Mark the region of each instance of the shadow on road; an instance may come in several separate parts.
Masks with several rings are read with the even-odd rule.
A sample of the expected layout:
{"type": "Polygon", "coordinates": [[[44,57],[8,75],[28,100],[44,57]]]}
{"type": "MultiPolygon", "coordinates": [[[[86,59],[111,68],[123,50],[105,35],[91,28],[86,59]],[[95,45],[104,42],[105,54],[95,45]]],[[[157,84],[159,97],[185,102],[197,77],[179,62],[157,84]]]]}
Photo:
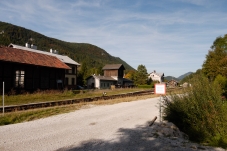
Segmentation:
{"type": "Polygon", "coordinates": [[[127,129],[123,128],[119,129],[117,133],[118,137],[113,140],[109,140],[93,139],[86,141],[82,142],[79,146],[73,146],[58,149],[57,151],[185,151],[206,150],[211,150],[206,147],[201,147],[195,144],[191,143],[187,140],[181,138],[169,136],[163,136],[165,135],[160,136],[160,132],[157,131],[157,128],[161,126],[159,123],[155,123],[153,126],[149,127],[148,124],[131,129],[127,129]]]}

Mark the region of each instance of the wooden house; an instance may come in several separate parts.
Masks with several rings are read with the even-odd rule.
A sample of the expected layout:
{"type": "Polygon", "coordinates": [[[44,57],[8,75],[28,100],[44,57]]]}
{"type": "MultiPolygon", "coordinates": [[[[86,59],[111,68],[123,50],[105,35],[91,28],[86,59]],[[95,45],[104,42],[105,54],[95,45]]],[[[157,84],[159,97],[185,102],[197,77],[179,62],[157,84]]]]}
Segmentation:
{"type": "Polygon", "coordinates": [[[104,74],[103,76],[99,75],[98,76],[96,75],[89,76],[87,79],[87,84],[88,88],[106,89],[111,87],[111,85],[115,85],[121,87],[134,84],[133,83],[133,81],[124,78],[124,71],[125,69],[123,65],[121,64],[106,64],[102,69],[104,70],[104,74]]]}
{"type": "Polygon", "coordinates": [[[9,91],[12,89],[32,91],[39,89],[43,90],[48,89],[61,89],[64,87],[63,82],[65,78],[65,70],[70,70],[71,68],[67,65],[58,59],[57,57],[39,53],[30,51],[26,51],[19,49],[8,47],[4,47],[0,46],[0,81],[1,85],[4,81],[5,91],[9,91]]]}
{"type": "Polygon", "coordinates": [[[59,53],[55,50],[50,49],[50,52],[43,51],[39,50],[37,50],[37,47],[33,45],[29,45],[27,42],[25,45],[25,47],[13,44],[10,44],[9,47],[15,48],[27,51],[39,53],[51,56],[57,57],[60,61],[64,63],[71,68],[66,70],[65,71],[65,78],[63,82],[64,83],[64,87],[70,89],[76,89],[77,81],[77,68],[80,64],[73,60],[67,56],[58,54],[59,53]]]}

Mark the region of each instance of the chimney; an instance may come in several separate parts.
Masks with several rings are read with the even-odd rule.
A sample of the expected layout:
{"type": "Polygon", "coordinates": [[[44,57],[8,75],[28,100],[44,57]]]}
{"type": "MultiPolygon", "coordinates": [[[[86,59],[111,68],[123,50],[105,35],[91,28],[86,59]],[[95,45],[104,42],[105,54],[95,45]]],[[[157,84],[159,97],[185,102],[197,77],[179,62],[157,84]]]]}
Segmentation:
{"type": "Polygon", "coordinates": [[[29,43],[25,43],[25,47],[30,48],[30,44],[29,43]]]}
{"type": "Polygon", "coordinates": [[[53,53],[58,54],[58,51],[56,50],[53,51],[55,52],[53,53]]]}
{"type": "Polygon", "coordinates": [[[37,50],[37,46],[33,44],[31,44],[31,48],[37,50]]]}

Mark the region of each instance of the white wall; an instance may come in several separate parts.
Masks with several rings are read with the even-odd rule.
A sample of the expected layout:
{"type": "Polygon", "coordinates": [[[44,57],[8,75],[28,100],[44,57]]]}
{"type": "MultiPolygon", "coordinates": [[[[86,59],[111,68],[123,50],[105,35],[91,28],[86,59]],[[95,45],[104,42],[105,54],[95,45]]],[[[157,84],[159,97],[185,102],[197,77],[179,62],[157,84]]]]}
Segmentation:
{"type": "Polygon", "coordinates": [[[154,81],[158,81],[161,82],[161,77],[160,77],[154,73],[152,73],[147,77],[150,78],[154,81]]]}
{"type": "Polygon", "coordinates": [[[100,80],[99,79],[95,79],[95,83],[94,84],[95,88],[101,89],[100,88],[100,80]]]}
{"type": "Polygon", "coordinates": [[[67,74],[66,73],[65,78],[68,78],[68,84],[71,85],[75,85],[76,83],[76,75],[69,75],[67,74]],[[74,84],[72,84],[72,78],[74,78],[74,84]]]}

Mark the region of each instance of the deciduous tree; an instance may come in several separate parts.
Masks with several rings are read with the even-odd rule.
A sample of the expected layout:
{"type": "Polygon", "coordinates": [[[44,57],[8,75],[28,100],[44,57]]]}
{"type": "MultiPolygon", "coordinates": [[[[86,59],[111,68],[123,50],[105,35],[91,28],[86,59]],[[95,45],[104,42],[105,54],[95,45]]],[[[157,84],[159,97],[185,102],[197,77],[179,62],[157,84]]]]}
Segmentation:
{"type": "Polygon", "coordinates": [[[135,79],[135,84],[141,85],[146,84],[148,76],[147,74],[147,70],[145,66],[146,65],[139,65],[136,72],[135,77],[134,81],[135,79]]]}
{"type": "Polygon", "coordinates": [[[210,78],[208,79],[214,80],[216,76],[220,74],[220,75],[225,76],[227,77],[227,35],[223,36],[225,37],[219,37],[214,41],[212,47],[211,45],[212,50],[210,50],[206,56],[206,59],[203,64],[202,69],[203,73],[208,77],[210,78]]]}

